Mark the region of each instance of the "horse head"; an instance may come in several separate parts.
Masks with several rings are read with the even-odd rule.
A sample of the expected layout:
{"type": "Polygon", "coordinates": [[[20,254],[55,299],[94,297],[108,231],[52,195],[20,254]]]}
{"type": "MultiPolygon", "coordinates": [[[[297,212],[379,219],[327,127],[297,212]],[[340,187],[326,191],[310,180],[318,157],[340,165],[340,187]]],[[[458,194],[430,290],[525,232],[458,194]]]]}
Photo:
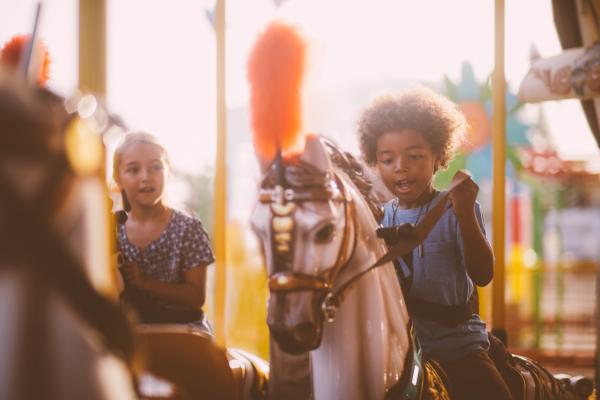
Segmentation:
{"type": "Polygon", "coordinates": [[[287,160],[278,159],[267,170],[261,184],[259,199],[252,218],[253,227],[262,244],[268,272],[270,295],[268,305],[267,322],[271,333],[282,349],[292,354],[316,349],[320,344],[324,321],[328,314],[326,298],[333,288],[335,279],[350,257],[354,243],[351,215],[353,211],[353,203],[346,187],[332,165],[324,143],[316,135],[307,139],[304,151],[299,157],[287,160]]]}

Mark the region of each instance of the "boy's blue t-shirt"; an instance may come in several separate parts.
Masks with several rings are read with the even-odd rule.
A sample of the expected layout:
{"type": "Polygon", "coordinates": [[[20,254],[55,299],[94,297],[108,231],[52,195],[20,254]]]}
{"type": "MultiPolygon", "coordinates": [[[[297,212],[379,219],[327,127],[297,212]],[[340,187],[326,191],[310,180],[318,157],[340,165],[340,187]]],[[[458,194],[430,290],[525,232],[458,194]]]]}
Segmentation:
{"type": "MultiPolygon", "coordinates": [[[[444,305],[456,305],[466,303],[475,289],[472,281],[467,272],[463,254],[463,243],[457,218],[453,209],[449,208],[443,215],[423,243],[422,254],[417,247],[412,254],[414,276],[408,296],[444,305]]],[[[411,315],[418,338],[425,353],[438,360],[450,362],[461,358],[476,350],[488,350],[489,344],[485,324],[476,313],[470,319],[453,327],[411,315]]],[[[422,220],[427,210],[432,208],[442,197],[440,191],[427,207],[411,209],[398,209],[395,204],[396,199],[390,201],[384,205],[383,226],[388,227],[408,223],[415,224],[417,219],[422,220]]],[[[481,228],[485,234],[482,215],[479,203],[475,204],[476,215],[481,228]]],[[[402,263],[404,274],[410,273],[406,266],[402,263]]]]}

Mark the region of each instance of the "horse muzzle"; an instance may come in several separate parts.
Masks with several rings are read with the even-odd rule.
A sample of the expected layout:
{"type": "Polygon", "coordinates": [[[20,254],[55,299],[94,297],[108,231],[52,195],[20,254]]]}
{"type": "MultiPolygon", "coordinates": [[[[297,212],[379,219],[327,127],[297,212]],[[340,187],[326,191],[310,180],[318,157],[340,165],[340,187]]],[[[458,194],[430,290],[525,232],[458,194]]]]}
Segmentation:
{"type": "Polygon", "coordinates": [[[271,334],[282,350],[288,353],[294,354],[298,354],[316,349],[320,346],[324,321],[321,312],[313,306],[318,300],[314,297],[321,297],[312,292],[297,292],[293,293],[271,293],[268,303],[267,323],[271,334]]]}
{"type": "Polygon", "coordinates": [[[268,323],[269,329],[271,334],[281,349],[287,353],[294,354],[299,354],[314,350],[320,346],[321,338],[321,329],[314,324],[309,322],[304,322],[290,327],[274,323],[268,323]]]}

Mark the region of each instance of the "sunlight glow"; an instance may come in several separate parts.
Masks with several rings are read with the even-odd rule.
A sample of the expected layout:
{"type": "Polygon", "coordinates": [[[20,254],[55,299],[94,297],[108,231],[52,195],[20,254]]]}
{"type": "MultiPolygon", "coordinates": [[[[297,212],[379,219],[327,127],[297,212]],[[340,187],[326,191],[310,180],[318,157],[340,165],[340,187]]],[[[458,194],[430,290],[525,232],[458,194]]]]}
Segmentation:
{"type": "MultiPolygon", "coordinates": [[[[354,127],[359,110],[377,93],[398,88],[415,81],[439,81],[445,73],[451,78],[458,77],[463,60],[471,62],[479,79],[486,79],[493,66],[493,2],[455,1],[451,2],[427,1],[418,2],[339,0],[289,0],[277,7],[272,0],[242,1],[227,1],[228,34],[227,39],[227,96],[230,109],[245,108],[249,97],[245,66],[248,52],[258,33],[274,18],[284,19],[298,26],[308,37],[312,46],[309,81],[304,94],[308,99],[305,114],[309,130],[325,133],[355,150],[354,127]]],[[[150,131],[163,140],[174,157],[176,167],[189,171],[197,171],[214,162],[215,134],[215,56],[214,31],[205,13],[214,6],[214,1],[183,0],[169,6],[159,1],[130,0],[125,2],[108,1],[108,103],[110,108],[121,115],[130,128],[150,131]]],[[[544,57],[558,53],[560,48],[552,20],[551,3],[543,0],[524,2],[508,1],[506,5],[506,73],[510,86],[515,90],[528,69],[530,48],[533,43],[544,57]]],[[[77,81],[77,0],[45,0],[40,36],[47,42],[52,59],[50,87],[65,95],[73,91],[77,81]]],[[[597,156],[598,152],[579,106],[561,102],[546,105],[550,130],[562,156],[572,158],[597,156]]],[[[35,1],[0,0],[0,40],[6,41],[14,34],[31,30],[35,1]]],[[[236,135],[248,133],[231,131],[231,141],[239,141],[236,135]]]]}

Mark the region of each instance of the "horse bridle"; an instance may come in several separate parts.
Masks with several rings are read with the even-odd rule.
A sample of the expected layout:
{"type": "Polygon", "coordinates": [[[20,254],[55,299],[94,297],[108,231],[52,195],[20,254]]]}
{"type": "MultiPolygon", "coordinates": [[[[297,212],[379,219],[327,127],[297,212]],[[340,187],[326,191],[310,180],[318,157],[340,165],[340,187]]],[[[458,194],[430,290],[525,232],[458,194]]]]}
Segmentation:
{"type": "Polygon", "coordinates": [[[272,212],[271,227],[272,252],[275,272],[269,276],[269,288],[271,293],[282,293],[308,290],[324,293],[324,299],[320,304],[320,310],[328,321],[332,321],[335,314],[335,305],[330,301],[336,279],[340,272],[347,264],[353,255],[357,240],[356,232],[351,236],[351,229],[354,224],[355,208],[353,200],[349,193],[348,189],[340,177],[336,174],[326,187],[302,189],[294,188],[285,188],[278,184],[272,189],[262,189],[259,198],[260,202],[269,204],[272,212]],[[343,234],[337,256],[333,266],[315,275],[302,274],[292,271],[294,230],[295,226],[293,216],[297,203],[306,201],[317,202],[342,201],[344,213],[344,223],[343,234]]]}

